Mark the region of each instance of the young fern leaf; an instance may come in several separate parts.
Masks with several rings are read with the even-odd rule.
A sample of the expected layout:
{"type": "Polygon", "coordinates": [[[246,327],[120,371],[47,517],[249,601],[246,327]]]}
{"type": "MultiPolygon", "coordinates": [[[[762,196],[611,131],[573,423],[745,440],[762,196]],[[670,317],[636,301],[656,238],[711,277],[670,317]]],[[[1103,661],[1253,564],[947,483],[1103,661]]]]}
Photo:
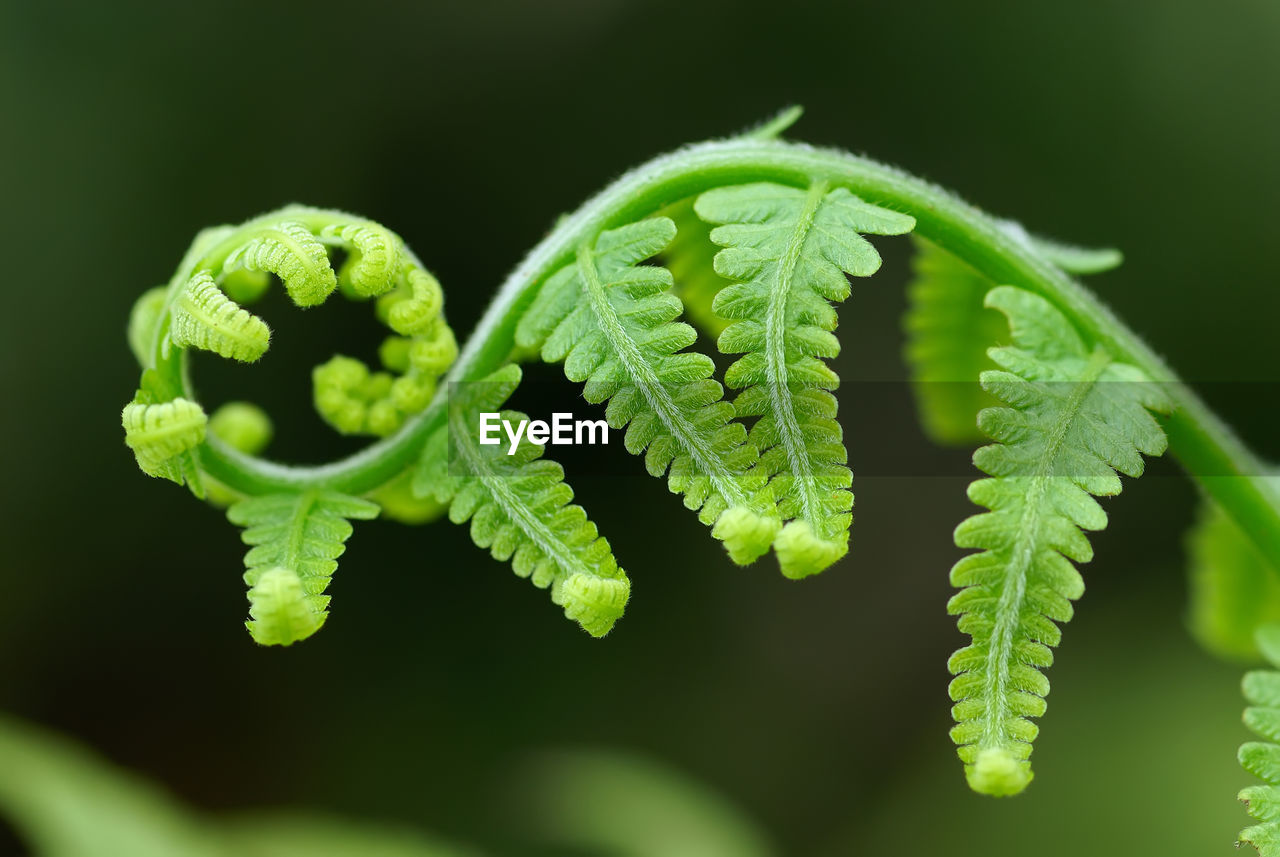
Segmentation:
{"type": "Polygon", "coordinates": [[[348,520],[376,518],[380,508],[373,503],[331,491],[310,490],[297,494],[275,494],[259,496],[237,502],[226,511],[230,522],[246,528],[241,540],[252,546],[245,556],[245,582],[250,585],[250,620],[245,624],[255,641],[263,645],[289,645],[313,635],[326,621],[329,596],[323,595],[353,529],[348,520]]]}
{"type": "MultiPolygon", "coordinates": [[[[302,223],[291,220],[283,220],[264,225],[249,236],[249,240],[238,246],[229,254],[222,266],[227,273],[242,270],[274,274],[280,279],[293,302],[300,307],[314,306],[322,303],[337,286],[336,276],[330,265],[327,247],[302,223]]],[[[306,210],[300,209],[296,211],[287,210],[282,214],[305,214],[306,210]]]]}
{"type": "Polygon", "coordinates": [[[339,355],[313,369],[313,401],[321,417],[340,433],[386,436],[397,430],[408,416],[424,409],[437,389],[437,379],[449,368],[457,354],[456,342],[443,314],[443,291],[437,279],[418,265],[394,234],[375,224],[348,225],[334,232],[345,241],[364,241],[365,254],[354,248],[339,277],[356,296],[381,293],[377,306],[378,318],[399,335],[386,338],[378,354],[387,371],[372,371],[358,359],[339,355]],[[398,266],[381,285],[375,285],[391,266],[398,266]],[[395,289],[387,291],[387,282],[395,283],[395,289]],[[353,267],[351,258],[360,260],[353,267]]]}
{"type": "MultiPolygon", "coordinates": [[[[1246,770],[1263,780],[1267,784],[1247,787],[1239,792],[1238,798],[1245,803],[1248,813],[1260,823],[1245,829],[1239,834],[1238,843],[1252,844],[1263,857],[1280,857],[1280,743],[1280,712],[1280,670],[1255,670],[1245,674],[1242,685],[1243,693],[1250,706],[1244,712],[1244,724],[1255,733],[1267,741],[1247,742],[1239,748],[1238,761],[1246,770]]],[[[1272,667],[1280,668],[1280,624],[1267,624],[1256,630],[1255,645],[1272,667]]]]}
{"type": "MultiPolygon", "coordinates": [[[[923,429],[930,439],[941,445],[964,445],[984,439],[977,426],[977,414],[997,401],[977,383],[981,372],[996,366],[987,355],[987,348],[1003,336],[1007,326],[999,314],[983,306],[984,297],[996,284],[933,243],[917,236],[914,241],[917,248],[912,264],[914,276],[907,288],[908,308],[903,320],[908,339],[904,356],[911,374],[912,386],[923,429]]],[[[1084,248],[1032,236],[1019,224],[1007,220],[1001,224],[1009,234],[1064,271],[1077,274],[1099,273],[1119,265],[1122,257],[1117,250],[1084,248]]]]}
{"type": "Polygon", "coordinates": [[[126,444],[133,451],[140,469],[150,476],[167,479],[181,485],[188,484],[197,497],[204,497],[203,482],[191,452],[205,440],[208,420],[200,405],[186,398],[178,397],[166,402],[154,402],[140,390],[138,397],[122,410],[122,420],[126,444]]]}
{"type": "Polygon", "coordinates": [[[744,426],[734,420],[734,407],[723,399],[723,387],[711,377],[715,367],[707,355],[683,351],[697,336],[689,325],[675,321],[683,306],[671,292],[672,276],[665,268],[637,265],[666,248],[677,232],[672,220],[655,217],[601,233],[593,245],[578,248],[576,261],[553,274],[543,285],[516,329],[516,344],[525,348],[539,347],[546,362],[564,362],[568,379],[585,382],[584,397],[592,404],[607,401],[606,420],[613,429],[627,428],[623,443],[631,454],[645,453],[646,469],[657,478],[668,472],[668,484],[720,539],[735,562],[746,565],[767,551],[779,528],[766,478],[744,426]]]}
{"type": "Polygon", "coordinates": [[[1204,648],[1217,656],[1235,660],[1255,660],[1259,655],[1255,639],[1255,631],[1263,625],[1280,622],[1280,574],[1260,553],[1244,531],[1211,500],[1204,498],[1195,523],[1187,538],[1189,561],[1189,603],[1188,626],[1191,633],[1204,648]]]}
{"type": "Polygon", "coordinates": [[[197,498],[204,499],[206,494],[203,478],[198,464],[196,450],[204,441],[207,433],[208,419],[203,409],[197,402],[181,396],[173,397],[162,394],[163,383],[154,370],[145,370],[142,375],[139,386],[132,401],[123,408],[121,419],[125,434],[125,443],[134,453],[139,468],[148,475],[169,480],[179,485],[186,485],[197,498]]]}
{"type": "Polygon", "coordinates": [[[346,261],[338,272],[338,282],[347,292],[357,297],[371,297],[385,293],[388,283],[394,282],[398,271],[409,261],[401,240],[395,233],[380,224],[370,220],[328,225],[320,233],[321,239],[335,239],[341,244],[349,248],[346,261]]]}
{"type": "Polygon", "coordinates": [[[516,575],[530,578],[537,588],[550,588],[552,601],[595,638],[606,634],[622,614],[630,593],[630,582],[617,563],[608,544],[580,506],[570,504],[574,493],[563,481],[563,471],[559,464],[541,458],[543,447],[523,440],[510,456],[506,444],[480,444],[479,414],[496,413],[513,424],[528,418],[520,413],[498,410],[519,384],[522,370],[511,363],[480,381],[462,383],[451,387],[447,422],[426,441],[413,489],[419,497],[433,496],[439,503],[447,503],[450,521],[460,524],[470,520],[472,540],[500,561],[510,560],[516,575]]]}
{"type": "Polygon", "coordinates": [[[786,525],[773,543],[784,575],[797,579],[824,570],[847,552],[853,495],[835,397],[838,378],[822,359],[837,356],[840,346],[833,332],[838,321],[831,301],[843,301],[851,293],[847,275],[866,277],[878,270],[881,259],[863,234],[898,235],[914,229],[914,218],[864,202],[847,190],[819,182],[804,190],[765,182],[706,191],[695,201],[695,211],[703,220],[719,225],[711,233],[711,241],[725,248],[715,256],[715,272],[735,282],[717,293],[711,308],[730,323],[718,337],[721,352],[744,354],[726,372],[726,385],[743,390],[733,403],[740,416],[759,416],[749,437],[758,449],[786,525]]]}
{"type": "Polygon", "coordinates": [[[242,308],[224,294],[208,271],[199,271],[187,284],[172,308],[171,341],[179,348],[193,347],[214,352],[225,358],[246,362],[255,362],[267,351],[270,341],[270,332],[265,322],[242,308]]]}
{"type": "Polygon", "coordinates": [[[912,264],[914,276],[907,288],[908,308],[903,322],[907,337],[904,355],[911,374],[912,387],[923,430],[936,444],[961,445],[984,439],[977,425],[977,415],[982,409],[998,402],[978,384],[982,372],[997,367],[987,354],[988,347],[1004,335],[1008,326],[998,313],[984,306],[984,297],[994,284],[974,269],[932,243],[918,237],[914,240],[917,248],[912,264]]]}
{"type": "Polygon", "coordinates": [[[973,642],[951,657],[953,714],[958,724],[951,730],[971,788],[986,794],[1007,795],[1019,793],[1033,778],[1029,758],[1037,728],[1028,718],[1042,715],[1049,684],[1040,670],[1052,664],[1051,650],[1061,640],[1057,624],[1071,619],[1072,601],[1083,593],[1083,581],[1072,563],[1091,560],[1092,550],[1082,530],[1103,530],[1108,519],[1094,497],[1116,495],[1122,490],[1118,472],[1135,478],[1143,472],[1143,455],[1160,455],[1166,447],[1165,434],[1151,413],[1169,409],[1164,392],[1134,367],[1116,362],[1100,347],[1089,348],[1065,317],[1044,298],[1004,285],[989,292],[985,303],[1008,316],[1014,346],[992,348],[989,355],[1004,371],[984,371],[981,386],[1011,407],[988,408],[979,415],[979,426],[996,443],[977,450],[974,465],[992,477],[971,484],[969,499],[990,511],[970,517],[956,529],[956,546],[982,550],[960,560],[951,571],[952,584],[963,589],[947,605],[973,642]]]}

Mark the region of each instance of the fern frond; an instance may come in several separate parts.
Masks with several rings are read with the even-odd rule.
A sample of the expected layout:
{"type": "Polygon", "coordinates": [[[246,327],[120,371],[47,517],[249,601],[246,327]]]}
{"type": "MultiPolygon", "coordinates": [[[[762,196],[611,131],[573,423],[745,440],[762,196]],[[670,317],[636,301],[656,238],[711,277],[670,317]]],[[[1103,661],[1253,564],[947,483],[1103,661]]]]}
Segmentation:
{"type": "Polygon", "coordinates": [[[181,348],[192,347],[214,352],[226,358],[246,362],[255,362],[266,352],[270,343],[270,332],[265,322],[242,308],[224,294],[208,271],[200,271],[188,282],[172,308],[172,323],[170,334],[173,344],[181,348]]]}
{"type": "Polygon", "coordinates": [[[614,558],[609,545],[580,506],[569,504],[574,492],[563,481],[563,469],[552,461],[541,459],[543,448],[523,440],[510,456],[506,446],[479,444],[479,414],[493,412],[514,423],[527,418],[523,414],[498,410],[520,382],[521,370],[513,363],[478,382],[461,383],[451,389],[447,423],[427,441],[414,485],[415,494],[449,504],[449,520],[460,524],[470,520],[472,540],[500,561],[510,560],[516,575],[530,578],[537,588],[550,588],[552,601],[594,637],[604,636],[623,613],[630,591],[630,582],[614,558]]]}
{"type": "Polygon", "coordinates": [[[911,377],[912,389],[924,432],[935,442],[946,445],[961,445],[984,439],[977,425],[977,414],[984,408],[998,404],[994,397],[981,388],[978,380],[983,371],[996,368],[986,351],[1007,333],[1007,323],[998,313],[984,306],[984,297],[994,284],[974,269],[931,242],[916,237],[917,250],[912,263],[914,276],[907,288],[908,308],[903,320],[907,339],[904,354],[911,377]]]}
{"type": "MultiPolygon", "coordinates": [[[[1243,693],[1250,706],[1244,712],[1244,724],[1266,742],[1246,742],[1239,749],[1238,760],[1246,770],[1263,780],[1266,784],[1247,787],[1239,792],[1238,798],[1245,803],[1248,813],[1260,823],[1245,829],[1239,834],[1238,843],[1252,844],[1262,857],[1280,857],[1280,743],[1280,712],[1280,670],[1255,670],[1245,674],[1242,685],[1243,693]]],[[[1267,624],[1256,630],[1255,646],[1272,667],[1280,668],[1280,624],[1267,624]]]]}
{"type": "Polygon", "coordinates": [[[122,425],[125,431],[125,443],[134,453],[139,468],[150,476],[167,479],[180,485],[187,484],[196,496],[203,498],[204,490],[199,471],[191,452],[204,441],[208,420],[200,405],[186,398],[179,397],[160,403],[147,393],[145,386],[122,412],[122,425]]]}
{"type": "Polygon", "coordinates": [[[853,498],[841,427],[836,420],[836,375],[822,360],[838,355],[840,344],[833,334],[837,321],[831,301],[842,301],[851,293],[846,275],[871,276],[880,266],[880,256],[862,234],[896,235],[911,231],[914,218],[864,202],[846,189],[819,182],[807,189],[761,183],[714,189],[699,195],[694,209],[701,218],[717,225],[710,239],[724,248],[715,257],[715,272],[735,282],[715,295],[713,311],[731,322],[718,339],[721,352],[743,354],[726,372],[726,385],[743,390],[733,402],[739,415],[758,417],[750,436],[769,475],[785,526],[774,544],[784,574],[794,578],[819,572],[846,554],[853,498]]]}
{"type": "Polygon", "coordinates": [[[312,490],[296,494],[270,494],[239,501],[226,510],[229,521],[246,529],[241,539],[252,548],[246,553],[244,580],[250,585],[251,619],[245,624],[256,642],[265,645],[287,645],[309,637],[325,623],[329,598],[324,593],[352,531],[350,519],[373,519],[380,510],[376,504],[332,491],[312,490]]]}
{"type": "Polygon", "coordinates": [[[963,589],[947,605],[973,643],[951,657],[953,713],[957,723],[951,733],[973,790],[1003,796],[1021,791],[1033,778],[1029,758],[1037,728],[1029,719],[1043,714],[1049,683],[1040,670],[1052,663],[1051,648],[1061,640],[1057,624],[1071,619],[1072,601],[1083,593],[1083,581],[1071,561],[1088,562],[1093,552],[1082,530],[1101,530],[1108,518],[1094,497],[1116,495],[1122,490],[1118,472],[1135,478],[1143,472],[1143,455],[1161,455],[1167,438],[1152,414],[1169,408],[1163,391],[1132,366],[1116,362],[1100,347],[1089,348],[1063,315],[1041,296],[1003,285],[989,292],[985,303],[1008,316],[1014,346],[991,348],[989,355],[1004,371],[983,372],[982,386],[1011,407],[989,408],[979,415],[979,425],[996,443],[977,450],[974,465],[991,476],[970,485],[969,499],[990,511],[970,517],[956,529],[956,546],[982,550],[960,560],[951,571],[952,584],[963,589]]]}
{"type": "Polygon", "coordinates": [[[663,250],[675,236],[675,225],[669,218],[655,217],[602,233],[592,246],[579,246],[576,262],[559,270],[544,283],[516,329],[516,345],[527,348],[540,347],[543,360],[564,363],[567,378],[585,383],[584,396],[592,404],[607,401],[606,418],[612,429],[627,427],[624,443],[631,454],[645,453],[646,470],[657,478],[667,472],[670,491],[684,494],[684,502],[724,543],[732,559],[745,565],[769,549],[778,527],[764,473],[759,469],[756,448],[747,442],[746,428],[733,420],[734,407],[722,399],[723,387],[711,378],[715,363],[704,354],[682,351],[697,339],[692,327],[674,320],[681,314],[681,301],[671,293],[672,275],[663,267],[637,265],[663,250]]]}
{"type": "Polygon", "coordinates": [[[302,307],[318,305],[323,302],[337,286],[336,275],[331,267],[326,246],[304,224],[291,220],[284,220],[260,226],[248,236],[248,240],[237,247],[230,253],[223,264],[223,271],[247,270],[274,274],[280,279],[293,302],[302,307]]]}
{"type": "Polygon", "coordinates": [[[1254,631],[1266,624],[1280,622],[1280,576],[1259,552],[1245,532],[1209,498],[1202,500],[1195,525],[1186,537],[1189,560],[1189,604],[1188,625],[1192,634],[1203,647],[1218,656],[1236,660],[1251,660],[1258,657],[1254,631]]]}

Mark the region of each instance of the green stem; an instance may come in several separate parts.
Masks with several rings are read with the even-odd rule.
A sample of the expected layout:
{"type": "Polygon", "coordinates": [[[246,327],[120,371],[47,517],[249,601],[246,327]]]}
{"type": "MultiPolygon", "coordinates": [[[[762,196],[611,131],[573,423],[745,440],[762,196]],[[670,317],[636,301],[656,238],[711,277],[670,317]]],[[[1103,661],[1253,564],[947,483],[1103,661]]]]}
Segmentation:
{"type": "MultiPolygon", "coordinates": [[[[982,212],[949,193],[897,169],[849,153],[772,140],[739,138],[699,144],[659,157],[623,175],[563,221],[510,274],[476,328],[446,380],[475,380],[501,367],[513,349],[515,324],[543,281],[558,268],[573,261],[576,248],[605,229],[635,221],[663,207],[713,187],[755,181],[772,181],[806,189],[815,180],[846,187],[866,200],[916,217],[918,233],[974,267],[995,283],[1014,285],[1043,295],[1063,311],[1087,338],[1105,347],[1115,359],[1135,365],[1152,378],[1167,385],[1177,410],[1166,421],[1172,451],[1191,475],[1251,537],[1267,558],[1280,569],[1280,499],[1263,478],[1262,464],[1159,357],[1087,291],[982,212]]],[[[201,465],[210,476],[243,493],[323,487],[358,494],[370,492],[401,473],[414,459],[424,438],[442,424],[448,385],[444,383],[432,404],[395,434],[344,460],[316,467],[288,467],[239,454],[212,438],[201,449],[201,465]]]]}

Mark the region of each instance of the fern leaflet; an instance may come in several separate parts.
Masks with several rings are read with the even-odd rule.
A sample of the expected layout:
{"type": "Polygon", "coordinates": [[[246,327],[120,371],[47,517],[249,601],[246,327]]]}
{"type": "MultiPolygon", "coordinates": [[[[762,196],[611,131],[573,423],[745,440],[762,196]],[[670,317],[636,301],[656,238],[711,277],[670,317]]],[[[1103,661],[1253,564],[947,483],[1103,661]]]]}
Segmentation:
{"type": "Polygon", "coordinates": [[[1029,758],[1037,728],[1029,719],[1043,714],[1049,683],[1040,670],[1050,665],[1061,632],[1055,623],[1071,619],[1072,601],[1083,593],[1083,581],[1072,563],[1091,560],[1092,550],[1082,530],[1101,530],[1108,520],[1093,496],[1113,496],[1122,490],[1118,472],[1135,478],[1143,472],[1143,455],[1160,455],[1166,447],[1165,434],[1151,413],[1168,409],[1163,391],[1132,366],[1113,361],[1102,348],[1089,349],[1065,317],[1042,297],[1004,285],[989,292],[985,303],[1008,316],[1014,346],[992,348],[988,354],[1004,370],[983,372],[982,387],[1010,406],[983,410],[978,425],[996,443],[977,450],[974,465],[992,477],[972,483],[969,498],[990,511],[973,516],[956,528],[956,546],[982,550],[960,560],[950,572],[953,585],[964,588],[947,605],[973,643],[951,657],[953,713],[957,723],[951,733],[974,791],[1003,796],[1021,791],[1032,779],[1029,758]]]}
{"type": "Polygon", "coordinates": [[[1216,655],[1237,660],[1252,660],[1258,657],[1254,632],[1261,626],[1280,621],[1280,577],[1241,528],[1209,498],[1202,500],[1197,522],[1186,538],[1189,561],[1189,606],[1188,626],[1192,634],[1203,647],[1216,655]]]}
{"type": "Polygon", "coordinates": [[[264,645],[287,645],[307,638],[325,624],[329,596],[323,595],[353,529],[348,519],[371,519],[379,514],[377,504],[331,491],[311,490],[297,494],[270,494],[243,500],[228,508],[227,517],[233,523],[246,528],[241,539],[251,547],[245,558],[245,582],[250,585],[251,619],[245,624],[255,640],[264,645]]]}
{"type": "Polygon", "coordinates": [[[1123,261],[1123,254],[1118,249],[1084,247],[1030,234],[1020,223],[1010,220],[1000,220],[996,223],[1010,236],[1065,272],[1078,275],[1086,275],[1106,272],[1119,266],[1123,261]]]}
{"type": "Polygon", "coordinates": [[[578,247],[576,261],[550,276],[517,326],[516,343],[523,348],[540,347],[544,361],[563,362],[568,379],[585,382],[584,397],[593,404],[609,400],[605,416],[612,429],[627,427],[624,444],[633,455],[644,452],[647,471],[656,478],[667,472],[669,489],[684,494],[684,501],[724,544],[733,560],[745,565],[768,550],[778,529],[771,495],[744,426],[734,420],[734,407],[722,399],[723,387],[711,377],[715,363],[706,355],[682,351],[697,339],[691,326],[675,321],[683,306],[671,292],[672,277],[665,268],[636,264],[657,254],[671,242],[677,228],[669,218],[655,217],[602,233],[593,245],[578,247]]]}
{"type": "Polygon", "coordinates": [[[202,499],[206,496],[203,481],[194,453],[206,437],[208,422],[205,412],[198,403],[183,397],[167,398],[157,392],[162,385],[153,369],[144,373],[134,399],[122,410],[122,426],[125,431],[125,443],[133,451],[139,468],[148,475],[169,480],[179,485],[186,484],[195,496],[202,499]]]}
{"type": "Polygon", "coordinates": [[[839,354],[835,311],[830,302],[843,300],[851,293],[846,275],[869,276],[880,267],[880,256],[862,234],[896,235],[911,231],[915,219],[865,202],[846,190],[818,182],[805,190],[767,183],[713,189],[698,197],[694,209],[701,218],[716,225],[710,240],[725,248],[715,256],[715,272],[736,282],[717,293],[712,305],[715,313],[731,322],[718,339],[721,352],[744,354],[726,372],[727,386],[742,389],[734,403],[739,415],[759,417],[750,435],[770,476],[782,519],[789,521],[774,543],[784,575],[796,578],[819,572],[846,554],[853,499],[841,427],[836,420],[836,375],[822,360],[839,354]]]}
{"type": "Polygon", "coordinates": [[[427,440],[414,484],[415,494],[449,504],[449,520],[460,524],[470,520],[472,540],[502,562],[509,559],[517,576],[529,577],[537,588],[550,588],[552,601],[595,638],[605,635],[622,614],[630,593],[630,582],[614,558],[609,545],[580,506],[569,503],[573,496],[559,464],[540,458],[544,449],[523,439],[512,456],[500,445],[480,445],[478,435],[479,413],[496,412],[513,423],[527,418],[523,414],[498,410],[520,383],[521,370],[511,363],[481,381],[459,384],[450,389],[448,422],[427,440]]]}
{"type": "MultiPolygon", "coordinates": [[[[1280,712],[1280,670],[1255,670],[1246,674],[1243,680],[1243,693],[1250,706],[1244,712],[1245,726],[1267,741],[1247,742],[1240,747],[1238,757],[1240,764],[1248,771],[1265,781],[1266,785],[1254,785],[1241,790],[1238,796],[1246,805],[1249,814],[1261,822],[1241,831],[1237,842],[1252,844],[1263,857],[1278,857],[1280,853],[1280,743],[1280,712]]],[[[1258,629],[1255,638],[1255,645],[1272,667],[1280,668],[1280,624],[1267,624],[1258,629]]]]}
{"type": "Polygon", "coordinates": [[[983,305],[984,297],[994,284],[965,263],[930,242],[916,238],[917,251],[913,259],[914,276],[907,288],[908,309],[903,321],[908,339],[904,355],[911,374],[912,387],[924,432],[934,441],[946,445],[960,445],[984,439],[977,425],[978,412],[998,402],[978,384],[982,371],[996,368],[986,349],[1004,335],[1008,327],[1001,316],[983,305]]]}
{"type": "MultiPolygon", "coordinates": [[[[223,264],[223,271],[230,272],[241,270],[274,274],[280,279],[293,302],[300,307],[314,306],[324,302],[337,285],[336,275],[330,266],[327,247],[302,223],[292,220],[282,220],[261,225],[247,236],[248,240],[234,248],[223,264]]],[[[282,215],[304,215],[309,212],[305,209],[286,209],[282,215]]]]}
{"type": "Polygon", "coordinates": [[[172,309],[171,341],[180,348],[194,347],[216,353],[223,357],[244,362],[253,362],[259,359],[269,347],[270,332],[265,322],[242,308],[221,291],[209,271],[199,271],[186,285],[172,309]]]}

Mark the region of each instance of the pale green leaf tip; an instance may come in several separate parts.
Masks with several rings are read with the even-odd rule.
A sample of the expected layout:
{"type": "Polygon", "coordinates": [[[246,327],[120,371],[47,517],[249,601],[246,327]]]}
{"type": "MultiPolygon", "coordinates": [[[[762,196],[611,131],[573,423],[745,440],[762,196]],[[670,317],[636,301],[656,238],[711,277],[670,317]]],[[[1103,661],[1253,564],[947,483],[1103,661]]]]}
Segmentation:
{"type": "Polygon", "coordinates": [[[719,516],[712,530],[713,537],[723,542],[732,561],[740,565],[749,565],[769,550],[781,528],[781,523],[776,517],[761,515],[744,506],[736,506],[728,509],[719,516]]]}
{"type": "Polygon", "coordinates": [[[264,571],[249,593],[251,619],[245,624],[255,642],[261,645],[288,645],[308,638],[324,625],[327,614],[315,607],[313,600],[307,596],[297,573],[287,568],[277,567],[264,571]]]}
{"type": "Polygon", "coordinates": [[[579,572],[570,576],[560,587],[557,600],[564,608],[566,617],[579,623],[591,636],[599,638],[608,633],[623,613],[630,594],[630,582],[626,577],[606,578],[579,572]]]}
{"type": "Polygon", "coordinates": [[[966,778],[971,789],[978,793],[995,797],[1012,796],[1021,793],[1032,780],[1034,775],[1029,762],[1019,759],[1005,748],[995,747],[981,750],[973,764],[965,767],[966,778]]]}
{"type": "Polygon", "coordinates": [[[773,544],[783,575],[791,579],[801,579],[823,571],[844,556],[848,550],[847,533],[844,539],[824,539],[817,536],[807,521],[795,520],[783,527],[773,544]]]}

